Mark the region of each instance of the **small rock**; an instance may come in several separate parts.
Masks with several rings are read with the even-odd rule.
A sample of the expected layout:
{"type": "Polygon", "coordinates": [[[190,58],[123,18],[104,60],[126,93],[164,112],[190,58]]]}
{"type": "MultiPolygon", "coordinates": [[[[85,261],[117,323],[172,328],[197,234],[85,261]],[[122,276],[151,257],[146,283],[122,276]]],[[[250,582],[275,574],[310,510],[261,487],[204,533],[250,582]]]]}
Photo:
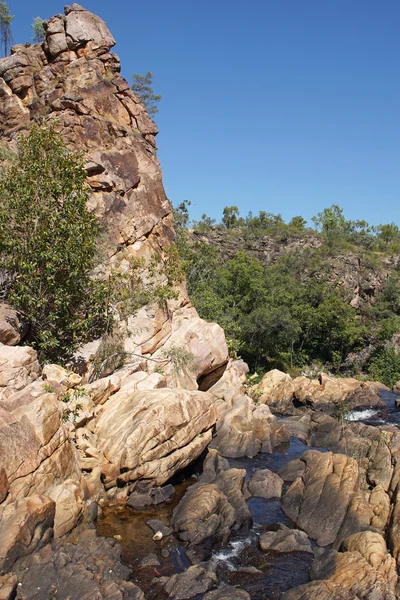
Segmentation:
{"type": "Polygon", "coordinates": [[[155,533],[157,532],[161,532],[163,536],[163,537],[167,537],[173,533],[173,529],[169,527],[157,519],[151,519],[146,522],[146,523],[155,533]]]}
{"type": "Polygon", "coordinates": [[[139,567],[158,567],[162,564],[161,563],[156,554],[150,554],[144,558],[140,563],[139,567]]]}
{"type": "Polygon", "coordinates": [[[209,592],[205,595],[203,600],[250,600],[250,595],[245,591],[232,586],[225,584],[223,584],[215,590],[209,592]]]}
{"type": "Polygon", "coordinates": [[[158,541],[162,539],[163,537],[163,535],[161,531],[157,531],[159,532],[156,532],[152,539],[155,541],[158,541]]]}

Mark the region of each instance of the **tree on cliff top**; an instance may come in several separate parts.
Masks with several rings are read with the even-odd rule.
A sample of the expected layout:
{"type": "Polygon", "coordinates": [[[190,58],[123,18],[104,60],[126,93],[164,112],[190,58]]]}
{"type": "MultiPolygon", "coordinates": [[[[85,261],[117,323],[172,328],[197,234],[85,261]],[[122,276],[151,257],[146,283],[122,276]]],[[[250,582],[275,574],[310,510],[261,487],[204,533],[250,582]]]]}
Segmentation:
{"type": "Polygon", "coordinates": [[[43,25],[46,22],[40,17],[36,17],[31,25],[32,31],[32,35],[33,43],[35,44],[42,43],[44,40],[44,35],[45,33],[43,25]]]}
{"type": "Polygon", "coordinates": [[[145,74],[147,75],[133,74],[133,83],[131,87],[132,91],[140,97],[150,116],[154,116],[158,111],[158,107],[157,105],[161,99],[161,95],[155,95],[153,88],[153,83],[154,75],[150,71],[145,74]]]}
{"type": "Polygon", "coordinates": [[[5,1],[0,1],[0,44],[3,50],[4,56],[7,56],[9,50],[12,43],[12,37],[11,24],[14,18],[14,16],[10,14],[10,9],[5,1]]]}
{"type": "Polygon", "coordinates": [[[33,126],[28,136],[19,138],[19,151],[12,166],[0,175],[0,268],[11,281],[6,297],[11,304],[24,312],[31,322],[30,343],[37,349],[42,360],[62,360],[68,358],[78,345],[99,333],[104,324],[106,303],[105,298],[106,283],[91,280],[90,273],[94,265],[99,227],[96,217],[86,209],[88,190],[82,157],[69,151],[60,135],[53,128],[33,126]]]}

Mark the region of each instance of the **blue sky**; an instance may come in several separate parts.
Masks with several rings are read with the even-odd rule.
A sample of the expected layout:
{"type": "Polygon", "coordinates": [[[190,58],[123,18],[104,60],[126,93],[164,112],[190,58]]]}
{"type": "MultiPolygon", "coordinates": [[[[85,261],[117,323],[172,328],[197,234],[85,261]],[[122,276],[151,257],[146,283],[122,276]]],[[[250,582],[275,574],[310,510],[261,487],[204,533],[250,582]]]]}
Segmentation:
{"type": "MultiPolygon", "coordinates": [[[[400,2],[396,0],[249,0],[245,3],[237,0],[153,0],[149,2],[87,0],[82,4],[105,20],[117,41],[116,51],[121,58],[123,75],[131,82],[131,73],[145,73],[148,69],[155,74],[155,91],[163,96],[156,120],[160,130],[158,145],[166,192],[174,205],[188,198],[192,203],[191,215],[197,219],[204,213],[219,220],[225,205],[237,205],[242,215],[263,210],[279,213],[287,220],[298,213],[308,219],[327,206],[336,203],[343,207],[347,218],[363,218],[375,224],[393,221],[400,224],[400,141],[400,35],[400,2]]],[[[36,15],[45,18],[62,11],[64,4],[55,0],[8,0],[11,11],[15,16],[13,27],[15,42],[28,41],[31,36],[30,23],[36,15]]]]}

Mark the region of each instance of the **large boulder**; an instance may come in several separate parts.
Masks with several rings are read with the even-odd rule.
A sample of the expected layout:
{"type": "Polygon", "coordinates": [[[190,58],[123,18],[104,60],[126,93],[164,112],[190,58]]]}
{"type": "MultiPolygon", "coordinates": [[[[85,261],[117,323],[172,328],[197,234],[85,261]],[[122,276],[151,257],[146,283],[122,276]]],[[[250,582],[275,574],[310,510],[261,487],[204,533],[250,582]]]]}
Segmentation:
{"type": "Polygon", "coordinates": [[[229,537],[231,529],[235,523],[236,514],[234,509],[225,496],[216,484],[201,484],[188,490],[182,500],[174,510],[171,525],[182,540],[195,544],[200,544],[210,538],[214,538],[226,543],[229,537]]]}
{"type": "Polygon", "coordinates": [[[292,380],[289,374],[282,372],[277,369],[273,369],[265,374],[258,385],[254,387],[259,401],[273,407],[278,411],[284,411],[291,404],[294,391],[292,380]]]}
{"type": "Polygon", "coordinates": [[[330,452],[324,453],[314,450],[308,450],[302,456],[300,460],[305,463],[304,472],[292,484],[282,499],[282,508],[288,517],[302,529],[321,546],[326,546],[333,543],[336,539],[346,515],[351,498],[358,487],[358,478],[359,474],[357,461],[347,456],[330,452]]]}
{"type": "Polygon", "coordinates": [[[37,381],[24,389],[0,401],[0,456],[7,480],[8,501],[34,494],[45,494],[53,487],[71,478],[79,482],[81,477],[76,451],[68,438],[67,432],[61,421],[61,412],[55,394],[46,392],[43,381],[37,381]]]}
{"type": "Polygon", "coordinates": [[[122,387],[120,391],[113,395],[103,406],[94,428],[96,446],[103,454],[113,468],[113,475],[108,475],[109,468],[104,470],[105,482],[110,486],[119,484],[144,479],[156,485],[162,485],[176,472],[183,468],[199,456],[211,440],[212,429],[217,419],[213,396],[207,393],[177,389],[161,389],[157,390],[129,392],[122,387]]]}
{"type": "Polygon", "coordinates": [[[159,579],[157,583],[163,585],[165,591],[172,600],[184,600],[193,598],[203,594],[216,585],[217,581],[216,570],[216,564],[210,562],[191,566],[183,572],[175,574],[170,577],[164,577],[159,579]]]}
{"type": "Polygon", "coordinates": [[[49,541],[52,537],[55,512],[55,502],[44,496],[31,496],[31,497],[16,501],[0,509],[0,574],[8,572],[18,558],[29,554],[49,541]]]}
{"type": "Polygon", "coordinates": [[[186,493],[174,510],[171,525],[178,534],[180,538],[193,544],[199,544],[208,539],[227,541],[231,530],[238,530],[244,526],[249,527],[252,523],[252,517],[244,496],[246,470],[230,468],[227,460],[222,457],[214,450],[210,450],[203,464],[203,470],[198,483],[192,486],[186,493]]]}
{"type": "Polygon", "coordinates": [[[35,350],[29,347],[12,347],[0,344],[0,400],[9,396],[15,392],[21,390],[34,380],[38,378],[40,371],[39,364],[35,350]]]}
{"type": "Polygon", "coordinates": [[[284,482],[282,478],[277,474],[267,469],[263,469],[255,472],[248,484],[249,493],[254,497],[261,497],[266,499],[275,498],[280,498],[282,493],[282,489],[284,482]]]}
{"type": "Polygon", "coordinates": [[[215,323],[208,323],[199,317],[195,309],[186,307],[175,312],[172,321],[172,333],[162,348],[152,356],[157,359],[165,359],[171,356],[173,360],[167,360],[164,366],[166,373],[171,375],[174,385],[195,389],[199,386],[197,381],[228,363],[229,355],[223,329],[215,323]],[[182,349],[188,357],[187,364],[177,372],[174,364],[173,355],[182,349]]]}

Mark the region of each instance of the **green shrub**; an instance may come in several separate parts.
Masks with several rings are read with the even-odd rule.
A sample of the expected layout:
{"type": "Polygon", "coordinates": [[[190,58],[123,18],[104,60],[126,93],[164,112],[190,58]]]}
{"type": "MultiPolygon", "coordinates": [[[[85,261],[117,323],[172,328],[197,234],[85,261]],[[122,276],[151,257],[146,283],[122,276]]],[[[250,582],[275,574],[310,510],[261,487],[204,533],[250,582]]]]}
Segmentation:
{"type": "Polygon", "coordinates": [[[400,355],[395,347],[389,346],[377,350],[369,360],[367,371],[369,376],[374,380],[383,383],[391,388],[396,382],[400,380],[400,355]]]}
{"type": "Polygon", "coordinates": [[[83,165],[83,157],[68,150],[62,138],[53,128],[44,125],[33,127],[28,136],[19,138],[19,152],[13,164],[0,175],[0,267],[10,282],[7,292],[7,300],[24,313],[31,323],[29,343],[37,349],[41,360],[60,361],[66,360],[81,343],[96,336],[104,326],[106,315],[105,284],[91,279],[90,274],[95,262],[96,252],[96,240],[99,229],[97,218],[87,210],[86,206],[89,190],[85,182],[86,174],[83,165]]]}

